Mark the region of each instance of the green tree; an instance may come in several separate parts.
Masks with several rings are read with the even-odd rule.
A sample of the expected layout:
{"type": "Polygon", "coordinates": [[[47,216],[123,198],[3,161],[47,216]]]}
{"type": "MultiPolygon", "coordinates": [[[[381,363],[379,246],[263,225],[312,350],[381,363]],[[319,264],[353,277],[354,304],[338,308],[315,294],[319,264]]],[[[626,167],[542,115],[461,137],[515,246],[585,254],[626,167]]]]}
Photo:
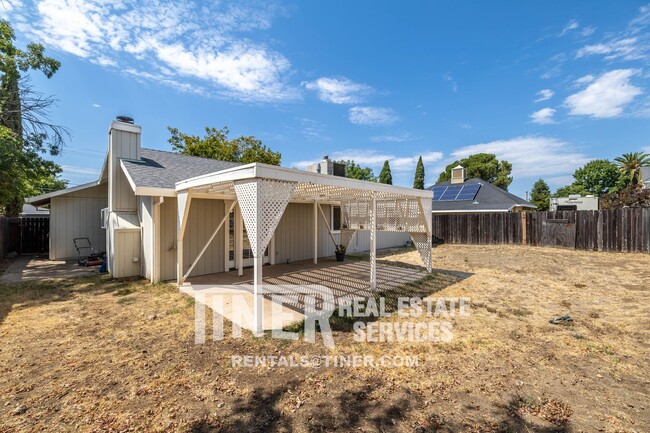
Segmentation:
{"type": "Polygon", "coordinates": [[[363,168],[352,160],[341,160],[337,162],[345,165],[346,178],[348,178],[375,182],[378,180],[374,174],[372,169],[368,167],[363,168]]]}
{"type": "Polygon", "coordinates": [[[550,203],[551,193],[549,186],[544,180],[540,178],[533,186],[531,193],[531,203],[537,206],[537,211],[545,211],[549,210],[550,203]]]}
{"type": "Polygon", "coordinates": [[[590,161],[574,172],[573,176],[575,180],[572,184],[558,189],[554,195],[557,197],[563,197],[576,194],[583,195],[595,195],[600,196],[607,193],[614,193],[626,187],[627,183],[627,178],[620,173],[622,173],[618,166],[609,160],[601,159],[590,161]]]}
{"type": "Polygon", "coordinates": [[[573,184],[562,187],[557,189],[553,196],[556,197],[567,197],[570,195],[580,195],[584,196],[589,194],[589,191],[582,185],[577,183],[573,183],[573,184]]]}
{"type": "Polygon", "coordinates": [[[231,162],[237,162],[246,164],[255,162],[273,165],[280,165],[281,159],[281,153],[273,151],[262,143],[262,141],[252,136],[242,136],[232,139],[228,139],[229,129],[226,125],[221,129],[205,127],[205,137],[201,137],[182,133],[176,128],[168,127],[171,137],[168,141],[172,146],[173,150],[182,154],[231,162]]]}
{"type": "Polygon", "coordinates": [[[620,172],[617,165],[608,160],[600,159],[591,161],[575,171],[573,176],[576,184],[583,186],[588,193],[600,196],[605,193],[615,191],[623,187],[620,172]]]}
{"type": "Polygon", "coordinates": [[[48,122],[48,109],[55,103],[53,99],[33,90],[28,83],[28,74],[30,70],[40,71],[49,79],[61,66],[57,60],[45,56],[43,45],[30,43],[24,51],[14,46],[15,36],[10,24],[4,20],[0,20],[0,153],[2,160],[0,174],[0,204],[1,212],[9,216],[17,216],[22,209],[25,197],[65,187],[67,183],[57,178],[62,168],[54,163],[43,159],[41,155],[47,153],[55,155],[60,152],[68,133],[66,129],[48,122]]]}
{"type": "Polygon", "coordinates": [[[626,184],[634,186],[638,184],[641,167],[650,166],[650,154],[646,154],[642,152],[625,153],[621,156],[614,159],[622,175],[626,180],[626,184]]]}
{"type": "Polygon", "coordinates": [[[421,156],[420,156],[417,163],[415,172],[413,188],[416,189],[424,189],[425,179],[425,171],[423,161],[421,156]]]}
{"type": "Polygon", "coordinates": [[[387,184],[392,185],[392,175],[390,166],[388,160],[386,160],[383,165],[382,169],[379,176],[379,183],[387,184]]]}
{"type": "Polygon", "coordinates": [[[451,170],[459,164],[465,168],[467,178],[479,178],[496,186],[506,190],[513,180],[511,176],[512,166],[509,162],[504,160],[500,161],[497,159],[495,154],[479,153],[454,162],[446,166],[445,171],[439,174],[438,182],[451,180],[451,170]]]}

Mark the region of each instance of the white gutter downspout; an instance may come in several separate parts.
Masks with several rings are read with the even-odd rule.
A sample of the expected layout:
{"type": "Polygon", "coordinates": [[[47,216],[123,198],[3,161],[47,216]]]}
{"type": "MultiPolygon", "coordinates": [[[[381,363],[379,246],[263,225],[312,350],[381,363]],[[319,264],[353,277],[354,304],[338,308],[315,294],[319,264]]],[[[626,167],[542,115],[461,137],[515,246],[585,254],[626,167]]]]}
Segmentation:
{"type": "Polygon", "coordinates": [[[160,196],[157,201],[152,196],[153,205],[152,214],[152,231],[151,254],[152,260],[151,283],[154,284],[160,282],[160,275],[157,275],[158,267],[158,262],[160,259],[160,254],[156,254],[159,250],[158,246],[159,240],[159,226],[157,221],[160,215],[160,206],[164,201],[164,197],[160,196]]]}

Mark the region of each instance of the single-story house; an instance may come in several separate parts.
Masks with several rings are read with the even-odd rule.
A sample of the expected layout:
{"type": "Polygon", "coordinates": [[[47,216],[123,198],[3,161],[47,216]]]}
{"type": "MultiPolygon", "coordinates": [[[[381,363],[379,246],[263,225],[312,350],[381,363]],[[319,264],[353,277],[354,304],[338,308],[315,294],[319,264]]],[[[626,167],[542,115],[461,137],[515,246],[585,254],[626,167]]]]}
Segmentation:
{"type": "Polygon", "coordinates": [[[23,205],[22,210],[20,214],[21,217],[45,217],[45,218],[49,217],[49,209],[43,208],[39,208],[27,203],[23,205]]]}
{"type": "Polygon", "coordinates": [[[245,165],[195,157],[141,147],[141,127],[133,124],[131,119],[119,118],[110,125],[108,151],[103,168],[97,181],[31,198],[27,201],[36,206],[50,206],[50,258],[57,259],[75,256],[72,239],[76,237],[88,237],[97,250],[106,250],[108,270],[114,277],[142,276],[152,281],[175,280],[182,285],[188,277],[238,270],[242,276],[244,267],[253,265],[256,291],[262,277],[262,265],[302,260],[332,256],[338,244],[348,245],[351,250],[369,250],[371,257],[370,288],[376,285],[376,248],[404,246],[410,238],[419,250],[427,268],[431,270],[431,192],[257,163],[245,165]]]}
{"type": "Polygon", "coordinates": [[[451,181],[442,181],[428,188],[433,192],[432,214],[455,213],[500,212],[515,212],[531,210],[535,210],[537,206],[513,194],[479,178],[465,179],[465,168],[459,165],[451,170],[451,181]]]}

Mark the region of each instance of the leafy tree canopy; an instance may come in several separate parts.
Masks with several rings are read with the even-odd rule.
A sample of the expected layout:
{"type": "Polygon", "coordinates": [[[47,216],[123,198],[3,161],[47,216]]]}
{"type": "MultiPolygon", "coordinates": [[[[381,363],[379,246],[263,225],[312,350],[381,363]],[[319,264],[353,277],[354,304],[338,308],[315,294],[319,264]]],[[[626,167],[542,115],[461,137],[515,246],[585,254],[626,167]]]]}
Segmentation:
{"type": "Polygon", "coordinates": [[[167,127],[172,137],[168,140],[173,150],[182,154],[231,162],[250,163],[256,162],[280,166],[281,154],[273,151],[262,143],[262,141],[252,136],[242,136],[232,139],[228,139],[229,129],[226,125],[221,129],[205,127],[205,137],[190,135],[180,132],[177,128],[167,127]]]}
{"type": "Polygon", "coordinates": [[[505,160],[499,161],[495,154],[479,153],[454,162],[446,166],[445,171],[439,174],[438,182],[449,180],[451,179],[451,169],[459,165],[463,166],[466,170],[466,178],[479,178],[505,190],[506,190],[513,180],[511,176],[512,168],[512,164],[505,160]]]}
{"type": "Polygon", "coordinates": [[[363,168],[352,160],[341,160],[337,162],[345,165],[346,175],[347,178],[376,182],[378,180],[374,174],[372,169],[368,167],[363,168]]]}
{"type": "Polygon", "coordinates": [[[7,20],[0,20],[0,212],[8,216],[16,216],[21,212],[25,197],[36,195],[65,187],[68,183],[56,177],[62,172],[61,167],[53,162],[44,160],[41,155],[48,152],[53,155],[59,154],[67,133],[66,129],[47,122],[48,110],[55,102],[51,97],[47,97],[33,90],[28,84],[28,71],[33,70],[41,71],[48,79],[59,69],[60,63],[55,59],[45,56],[43,46],[38,44],[29,44],[26,50],[21,50],[14,45],[15,37],[13,30],[7,20]]]}
{"type": "Polygon", "coordinates": [[[549,210],[550,203],[551,193],[549,186],[544,180],[540,178],[533,186],[531,193],[531,203],[537,206],[537,211],[545,211],[549,210]]]}
{"type": "Polygon", "coordinates": [[[392,175],[390,167],[389,162],[390,161],[386,160],[383,166],[379,176],[379,181],[380,183],[392,185],[392,175]]]}
{"type": "Polygon", "coordinates": [[[593,195],[600,196],[609,192],[615,192],[624,188],[627,184],[625,177],[621,175],[621,172],[618,166],[609,160],[601,159],[590,161],[574,172],[573,176],[575,180],[572,184],[558,189],[555,194],[556,197],[565,197],[572,194],[589,195],[593,195]]]}
{"type": "Polygon", "coordinates": [[[626,208],[630,207],[635,208],[642,207],[650,207],[650,190],[642,188],[637,185],[631,185],[619,191],[606,194],[600,198],[600,207],[603,209],[611,209],[626,208]]]}

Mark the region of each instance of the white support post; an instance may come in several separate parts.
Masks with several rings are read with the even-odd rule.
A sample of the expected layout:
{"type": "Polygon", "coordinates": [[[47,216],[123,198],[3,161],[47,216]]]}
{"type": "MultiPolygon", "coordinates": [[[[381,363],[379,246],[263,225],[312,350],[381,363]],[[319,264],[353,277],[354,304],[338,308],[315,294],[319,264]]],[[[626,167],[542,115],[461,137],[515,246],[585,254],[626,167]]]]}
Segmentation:
{"type": "Polygon", "coordinates": [[[313,263],[316,264],[318,263],[318,202],[314,200],[313,207],[313,226],[314,230],[313,233],[313,244],[314,248],[313,253],[313,263]]]}
{"type": "Polygon", "coordinates": [[[178,205],[177,234],[177,282],[180,287],[184,282],[183,276],[184,274],[184,260],[183,241],[191,204],[191,195],[189,190],[179,191],[177,195],[177,201],[178,205]]]}
{"type": "MultiPolygon", "coordinates": [[[[230,272],[230,260],[229,256],[230,248],[229,250],[230,233],[229,216],[230,212],[226,214],[227,218],[226,226],[224,232],[224,272],[230,272]]],[[[231,201],[226,200],[224,203],[224,208],[226,209],[232,205],[231,201]]],[[[231,211],[232,213],[232,208],[231,211]]]]}
{"type": "Polygon", "coordinates": [[[263,295],[259,292],[263,282],[263,251],[257,255],[259,256],[254,258],[254,268],[253,307],[253,312],[255,324],[254,325],[254,332],[255,336],[259,336],[263,335],[263,295]]]}
{"type": "Polygon", "coordinates": [[[235,212],[235,230],[236,234],[235,239],[235,254],[236,260],[235,260],[238,271],[238,276],[243,276],[244,271],[243,270],[244,266],[243,265],[243,221],[240,209],[238,205],[235,212]]]}
{"type": "Polygon", "coordinates": [[[375,195],[373,193],[371,205],[370,238],[370,283],[372,291],[376,290],[377,286],[377,275],[376,252],[377,230],[377,207],[375,195]]]}

